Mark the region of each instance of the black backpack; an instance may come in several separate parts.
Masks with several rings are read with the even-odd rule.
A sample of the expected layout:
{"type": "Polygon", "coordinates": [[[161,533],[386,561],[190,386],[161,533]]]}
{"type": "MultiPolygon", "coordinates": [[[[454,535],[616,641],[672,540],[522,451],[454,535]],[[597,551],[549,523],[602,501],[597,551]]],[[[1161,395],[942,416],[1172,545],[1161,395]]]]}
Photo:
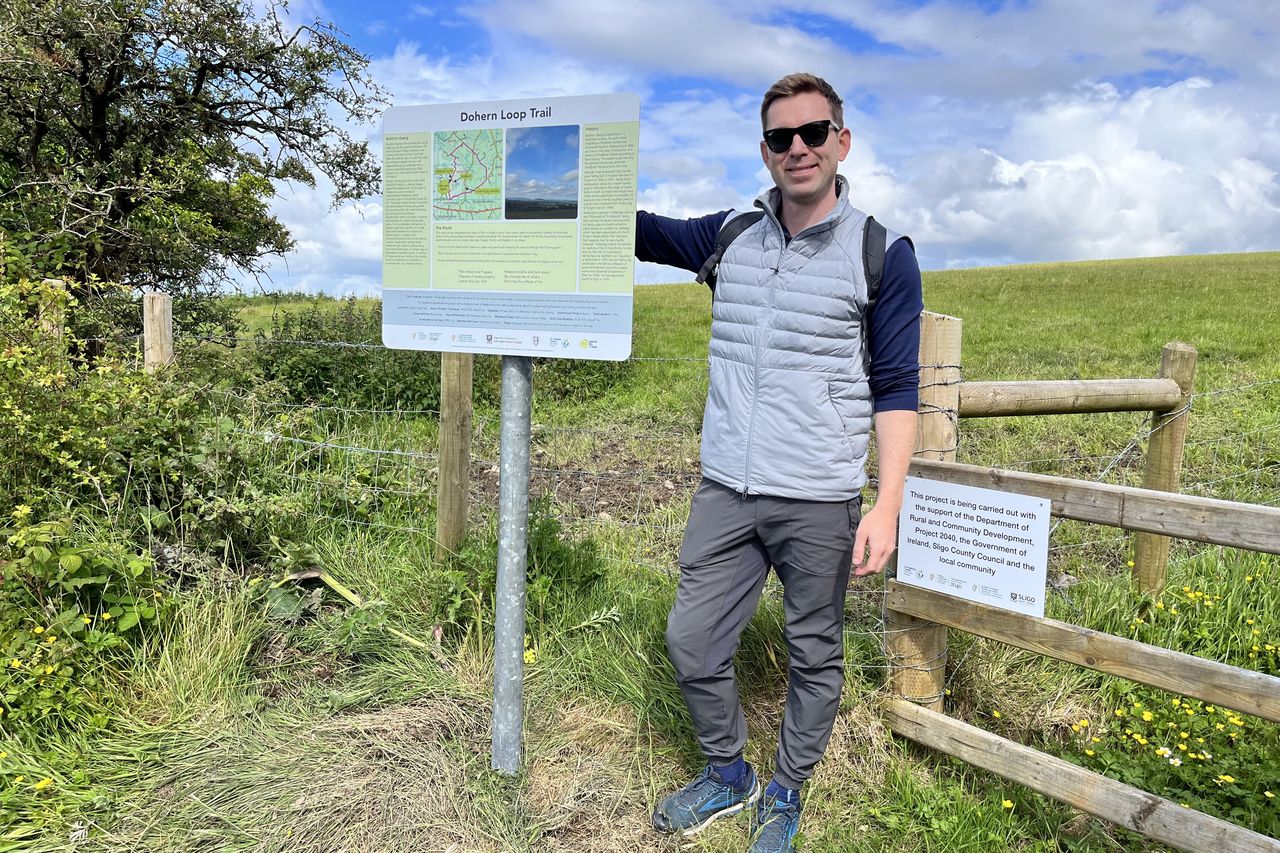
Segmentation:
{"type": "MultiPolygon", "coordinates": [[[[868,312],[875,305],[883,274],[887,234],[885,227],[869,215],[864,231],[863,250],[864,272],[868,286],[868,312]]],[[[714,291],[716,284],[719,263],[724,253],[733,241],[764,215],[764,210],[754,210],[730,219],[720,230],[714,251],[699,270],[696,282],[705,283],[714,291]]]]}

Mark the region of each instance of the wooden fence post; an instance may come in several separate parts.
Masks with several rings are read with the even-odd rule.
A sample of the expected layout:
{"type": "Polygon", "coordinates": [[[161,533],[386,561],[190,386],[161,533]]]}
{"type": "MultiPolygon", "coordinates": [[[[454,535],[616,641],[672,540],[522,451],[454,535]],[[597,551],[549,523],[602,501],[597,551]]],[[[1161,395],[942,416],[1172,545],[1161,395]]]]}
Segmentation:
{"type": "MultiPolygon", "coordinates": [[[[1186,436],[1188,427],[1197,356],[1197,350],[1189,344],[1174,342],[1163,347],[1159,377],[1176,381],[1182,393],[1179,404],[1171,411],[1153,412],[1153,426],[1148,445],[1147,462],[1143,484],[1144,488],[1170,492],[1178,492],[1186,436]]],[[[1166,582],[1170,543],[1169,537],[1140,532],[1135,538],[1133,577],[1142,591],[1156,596],[1162,592],[1166,582]]]]}
{"type": "Polygon", "coordinates": [[[437,544],[441,555],[456,552],[466,536],[470,483],[470,445],[473,409],[472,398],[473,367],[474,355],[467,353],[447,353],[442,353],[439,431],[439,456],[437,518],[437,544]]]}
{"type": "Polygon", "coordinates": [[[144,369],[150,373],[168,366],[174,361],[172,314],[172,296],[166,293],[150,292],[143,295],[143,309],[144,369]]]}
{"type": "MultiPolygon", "coordinates": [[[[960,367],[962,320],[926,311],[922,316],[920,352],[920,415],[915,458],[955,462],[958,438],[958,414],[961,376],[960,367]]],[[[889,663],[889,687],[893,694],[937,711],[943,710],[948,631],[945,626],[885,608],[885,645],[889,663]]]]}

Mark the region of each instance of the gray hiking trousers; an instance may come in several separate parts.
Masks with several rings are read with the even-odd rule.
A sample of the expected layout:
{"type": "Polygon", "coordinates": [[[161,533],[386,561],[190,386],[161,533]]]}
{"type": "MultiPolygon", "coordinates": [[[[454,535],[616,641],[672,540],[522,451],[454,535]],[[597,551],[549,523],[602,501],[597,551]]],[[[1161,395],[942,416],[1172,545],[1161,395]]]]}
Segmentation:
{"type": "Polygon", "coordinates": [[[747,732],[732,662],[743,629],[755,612],[770,565],[784,586],[785,636],[789,653],[789,682],[773,777],[785,787],[797,788],[809,778],[827,746],[843,686],[843,611],[855,532],[860,516],[860,497],[846,502],[817,502],[766,496],[744,496],[704,477],[695,495],[679,557],[680,578],[666,633],[668,649],[704,755],[714,764],[729,764],[743,754],[747,732]]]}

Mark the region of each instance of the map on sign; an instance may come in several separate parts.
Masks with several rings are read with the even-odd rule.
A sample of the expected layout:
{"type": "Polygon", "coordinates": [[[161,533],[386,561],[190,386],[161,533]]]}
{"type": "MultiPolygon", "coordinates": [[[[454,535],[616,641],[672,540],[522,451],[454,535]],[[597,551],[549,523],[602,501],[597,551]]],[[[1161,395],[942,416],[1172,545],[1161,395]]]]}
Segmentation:
{"type": "Polygon", "coordinates": [[[479,220],[501,220],[503,216],[502,190],[503,184],[503,130],[495,128],[435,132],[434,148],[432,213],[435,220],[470,221],[479,220]]]}

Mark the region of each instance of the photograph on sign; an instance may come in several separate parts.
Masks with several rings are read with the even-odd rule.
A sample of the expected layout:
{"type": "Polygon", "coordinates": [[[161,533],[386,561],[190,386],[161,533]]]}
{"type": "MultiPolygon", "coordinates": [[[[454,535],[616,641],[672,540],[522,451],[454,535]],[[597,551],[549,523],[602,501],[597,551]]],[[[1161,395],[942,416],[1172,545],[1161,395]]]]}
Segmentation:
{"type": "Polygon", "coordinates": [[[634,247],[640,105],[636,95],[614,94],[389,108],[384,116],[383,275],[383,342],[391,348],[622,361],[630,355],[633,311],[634,247]]]}
{"type": "Polygon", "coordinates": [[[1050,511],[1050,501],[1038,498],[908,476],[899,523],[898,581],[975,602],[1034,616],[1044,616],[1050,511]]]}

